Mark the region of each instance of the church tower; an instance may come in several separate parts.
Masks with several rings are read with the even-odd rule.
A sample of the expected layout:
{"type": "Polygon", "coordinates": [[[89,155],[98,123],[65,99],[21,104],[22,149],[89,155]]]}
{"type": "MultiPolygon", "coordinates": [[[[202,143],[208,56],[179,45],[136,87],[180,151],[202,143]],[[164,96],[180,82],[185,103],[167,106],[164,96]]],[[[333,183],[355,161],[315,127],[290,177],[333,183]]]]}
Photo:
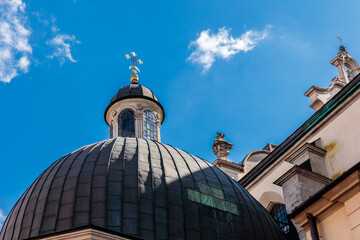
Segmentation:
{"type": "Polygon", "coordinates": [[[339,75],[339,79],[346,84],[350,82],[354,77],[360,73],[360,68],[358,64],[354,58],[347,52],[345,46],[341,45],[339,48],[339,51],[337,55],[330,63],[336,67],[338,71],[339,75]]]}
{"type": "Polygon", "coordinates": [[[104,117],[106,122],[110,128],[110,138],[123,137],[134,137],[143,138],[151,140],[161,141],[160,131],[161,125],[165,117],[165,112],[163,107],[150,89],[139,84],[139,77],[137,73],[141,71],[136,67],[136,63],[142,64],[141,60],[136,58],[135,52],[131,52],[131,56],[127,53],[126,58],[131,59],[133,63],[129,68],[132,72],[132,75],[130,76],[131,84],[121,88],[118,92],[112,99],[105,111],[104,117]]]}
{"type": "Polygon", "coordinates": [[[338,76],[334,77],[331,84],[327,87],[323,88],[316,86],[312,86],[309,90],[305,92],[305,96],[309,97],[311,102],[310,107],[317,111],[351,81],[356,76],[360,73],[360,66],[352,56],[347,52],[345,47],[342,43],[342,39],[338,36],[340,43],[339,51],[334,59],[329,63],[337,68],[338,72],[338,76]]]}

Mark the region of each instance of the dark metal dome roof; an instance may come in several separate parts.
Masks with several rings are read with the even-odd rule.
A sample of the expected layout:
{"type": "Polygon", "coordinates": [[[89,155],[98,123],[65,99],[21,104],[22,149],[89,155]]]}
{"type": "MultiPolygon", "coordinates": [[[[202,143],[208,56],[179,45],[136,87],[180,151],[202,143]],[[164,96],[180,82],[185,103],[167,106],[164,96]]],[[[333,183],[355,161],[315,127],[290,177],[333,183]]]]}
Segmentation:
{"type": "Polygon", "coordinates": [[[164,121],[165,117],[165,112],[163,107],[158,100],[154,94],[150,89],[139,84],[135,84],[133,83],[129,85],[121,88],[120,88],[116,95],[111,99],[110,103],[106,109],[104,114],[105,122],[106,120],[106,116],[107,112],[110,108],[112,105],[121,100],[132,98],[141,98],[146,99],[152,101],[158,105],[161,109],[163,113],[164,118],[163,116],[162,122],[164,121]]]}
{"type": "Polygon", "coordinates": [[[171,146],[154,141],[135,138],[114,138],[83,147],[59,159],[43,172],[25,192],[11,211],[4,224],[0,235],[0,239],[22,239],[60,232],[86,226],[94,226],[143,239],[235,239],[280,240],[285,238],[282,232],[264,208],[244,189],[220,170],[204,160],[171,146]]]}

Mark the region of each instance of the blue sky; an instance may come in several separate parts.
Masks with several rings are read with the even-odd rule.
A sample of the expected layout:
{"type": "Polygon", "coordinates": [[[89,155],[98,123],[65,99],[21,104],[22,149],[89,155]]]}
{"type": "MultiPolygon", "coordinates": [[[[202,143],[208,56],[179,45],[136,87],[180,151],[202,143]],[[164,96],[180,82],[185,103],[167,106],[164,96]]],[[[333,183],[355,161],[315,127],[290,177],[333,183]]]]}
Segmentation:
{"type": "Polygon", "coordinates": [[[249,151],[262,148],[268,142],[279,144],[308,118],[314,111],[308,107],[310,101],[302,94],[313,85],[326,87],[337,73],[335,68],[328,63],[338,52],[339,42],[335,37],[338,33],[343,37],[345,46],[355,59],[360,59],[360,32],[355,30],[359,23],[356,10],[360,7],[359,1],[237,1],[118,1],[70,0],[54,1],[0,0],[0,114],[0,223],[20,196],[42,171],[58,158],[82,146],[108,138],[108,128],[103,119],[103,113],[111,98],[119,88],[130,83],[129,61],[123,55],[135,51],[144,63],[140,68],[140,83],[152,89],[165,108],[166,118],[162,128],[162,142],[178,147],[212,162],[215,158],[212,152],[212,143],[218,130],[225,133],[226,139],[235,145],[228,158],[239,163],[249,151]]]}

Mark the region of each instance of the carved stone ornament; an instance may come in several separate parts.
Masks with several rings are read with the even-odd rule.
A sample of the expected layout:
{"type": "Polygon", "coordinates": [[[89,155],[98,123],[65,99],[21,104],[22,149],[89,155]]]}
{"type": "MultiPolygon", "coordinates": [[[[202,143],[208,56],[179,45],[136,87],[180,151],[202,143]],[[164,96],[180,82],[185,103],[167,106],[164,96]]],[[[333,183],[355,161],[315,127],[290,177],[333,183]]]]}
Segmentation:
{"type": "Polygon", "coordinates": [[[137,104],[136,107],[137,110],[139,110],[143,109],[143,105],[141,104],[137,104]]]}
{"type": "Polygon", "coordinates": [[[217,134],[216,139],[219,140],[223,140],[225,136],[226,135],[219,132],[217,132],[217,134]]]}
{"type": "Polygon", "coordinates": [[[232,144],[224,140],[224,136],[226,135],[218,132],[215,140],[213,146],[213,151],[214,153],[217,157],[219,159],[230,161],[227,157],[230,153],[229,150],[231,150],[233,146],[232,144]]]}
{"type": "Polygon", "coordinates": [[[138,111],[135,112],[135,119],[138,119],[143,118],[143,112],[138,110],[138,111]]]}

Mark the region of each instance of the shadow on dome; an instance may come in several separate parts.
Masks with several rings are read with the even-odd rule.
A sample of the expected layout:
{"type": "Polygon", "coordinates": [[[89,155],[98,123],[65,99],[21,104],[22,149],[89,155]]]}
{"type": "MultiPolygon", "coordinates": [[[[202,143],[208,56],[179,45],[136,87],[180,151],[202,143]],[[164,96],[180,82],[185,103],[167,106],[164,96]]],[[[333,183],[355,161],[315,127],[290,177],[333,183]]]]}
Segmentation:
{"type": "Polygon", "coordinates": [[[281,230],[266,211],[250,194],[223,172],[208,162],[174,147],[155,141],[138,138],[114,138],[83,147],[59,159],[40,175],[21,197],[10,213],[4,224],[0,238],[5,240],[12,239],[41,238],[89,226],[110,231],[116,235],[128,238],[153,239],[262,239],[286,239],[281,230]]]}

